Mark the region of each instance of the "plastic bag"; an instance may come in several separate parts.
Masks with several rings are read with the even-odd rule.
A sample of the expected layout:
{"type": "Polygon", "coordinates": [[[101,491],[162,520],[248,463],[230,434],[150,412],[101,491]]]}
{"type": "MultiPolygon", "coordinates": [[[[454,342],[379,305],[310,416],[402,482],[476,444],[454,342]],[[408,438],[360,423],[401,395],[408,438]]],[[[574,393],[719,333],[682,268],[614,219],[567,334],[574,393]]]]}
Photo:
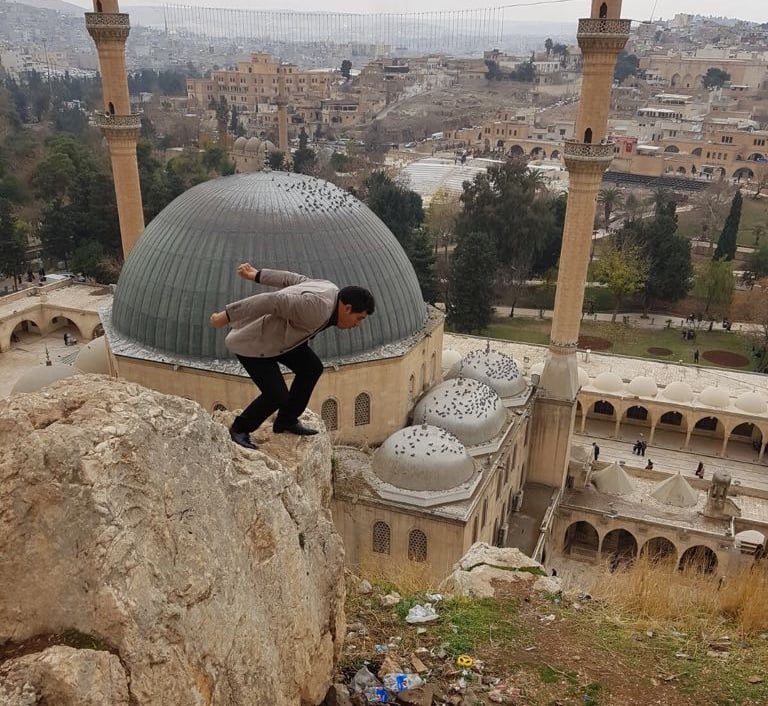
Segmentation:
{"type": "Polygon", "coordinates": [[[363,666],[354,676],[351,681],[352,690],[356,693],[364,693],[367,688],[374,687],[380,687],[381,683],[374,674],[370,672],[366,666],[363,666]]]}
{"type": "Polygon", "coordinates": [[[412,607],[409,611],[406,618],[406,623],[413,624],[429,622],[435,620],[439,617],[438,615],[430,603],[426,603],[423,605],[417,604],[412,607]]]}

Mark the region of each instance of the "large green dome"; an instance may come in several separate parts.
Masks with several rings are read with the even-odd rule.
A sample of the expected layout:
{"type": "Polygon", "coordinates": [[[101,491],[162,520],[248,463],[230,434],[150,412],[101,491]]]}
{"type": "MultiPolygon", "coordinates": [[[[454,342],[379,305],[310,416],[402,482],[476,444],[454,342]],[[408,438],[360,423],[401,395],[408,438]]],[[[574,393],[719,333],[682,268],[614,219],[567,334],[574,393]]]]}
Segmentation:
{"type": "Polygon", "coordinates": [[[376,312],[358,329],[349,332],[330,329],[318,335],[312,347],[325,359],[350,356],[407,338],[423,327],[427,312],[413,268],[396,239],[379,218],[355,197],[327,182],[307,176],[281,172],[260,172],[217,179],[195,186],[174,200],[147,226],[126,261],[115,292],[111,323],[121,336],[137,344],[187,358],[224,358],[229,355],[224,345],[225,331],[215,331],[209,324],[209,315],[230,302],[267,289],[238,278],[235,268],[247,260],[255,266],[289,270],[332,281],[341,287],[354,284],[370,288],[376,299],[376,312]]]}

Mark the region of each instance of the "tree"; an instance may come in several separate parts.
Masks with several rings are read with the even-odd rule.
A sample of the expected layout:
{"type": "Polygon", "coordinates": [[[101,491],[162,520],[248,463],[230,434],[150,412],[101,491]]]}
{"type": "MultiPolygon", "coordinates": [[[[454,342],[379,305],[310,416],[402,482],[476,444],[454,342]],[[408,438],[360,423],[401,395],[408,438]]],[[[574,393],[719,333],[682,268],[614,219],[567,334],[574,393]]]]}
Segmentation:
{"type": "Polygon", "coordinates": [[[419,228],[414,231],[411,241],[411,245],[407,253],[416,274],[424,301],[433,305],[438,300],[439,293],[435,267],[435,257],[432,249],[430,235],[425,229],[419,228]]]}
{"type": "Polygon", "coordinates": [[[608,231],[610,224],[610,219],[611,215],[615,209],[620,208],[623,202],[623,195],[621,191],[614,187],[607,187],[599,191],[598,198],[598,202],[603,206],[604,224],[605,231],[608,231]]]}
{"type": "Polygon", "coordinates": [[[764,243],[756,248],[750,255],[747,261],[745,277],[745,281],[752,282],[762,279],[768,276],[768,244],[764,243]]]}
{"type": "Polygon", "coordinates": [[[641,250],[633,245],[625,245],[623,249],[619,249],[614,243],[610,243],[603,250],[593,269],[595,279],[606,285],[613,295],[616,301],[611,322],[615,322],[622,301],[640,290],[645,283],[648,275],[648,262],[641,250]]]}
{"type": "Polygon", "coordinates": [[[726,260],[713,260],[706,263],[697,270],[693,291],[693,296],[698,299],[704,310],[704,314],[709,317],[724,316],[728,314],[735,286],[735,281],[732,269],[732,263],[726,260]]]}
{"type": "Polygon", "coordinates": [[[523,82],[531,83],[535,80],[536,74],[536,70],[532,60],[528,60],[517,65],[516,69],[512,72],[511,79],[523,82]]]}
{"type": "Polygon", "coordinates": [[[482,232],[470,231],[460,236],[451,262],[446,309],[448,326],[461,333],[481,333],[491,321],[494,289],[494,272],[496,268],[494,242],[491,236],[482,232]]]}
{"type": "Polygon", "coordinates": [[[548,58],[551,54],[552,50],[554,44],[551,38],[547,38],[545,41],[545,48],[547,56],[548,58]]]}
{"type": "Polygon", "coordinates": [[[622,51],[617,60],[614,73],[614,80],[620,83],[630,76],[636,76],[639,66],[639,60],[636,55],[627,53],[626,51],[622,51]]]}
{"type": "Polygon", "coordinates": [[[280,170],[284,169],[284,160],[285,156],[283,152],[278,150],[273,150],[268,153],[267,158],[267,163],[270,169],[275,170],[280,170]]]}
{"type": "Polygon", "coordinates": [[[705,190],[697,193],[693,199],[695,208],[698,214],[702,230],[701,238],[711,241],[713,233],[721,229],[729,209],[729,205],[732,199],[733,189],[726,181],[722,180],[713,183],[705,190]]]}
{"type": "Polygon", "coordinates": [[[229,128],[232,134],[237,135],[239,130],[239,116],[237,106],[232,106],[230,113],[230,123],[229,128]]]}
{"type": "Polygon", "coordinates": [[[11,202],[6,199],[0,199],[0,272],[13,278],[14,292],[17,288],[16,276],[23,272],[26,258],[26,241],[16,219],[11,202]]]}
{"type": "Polygon", "coordinates": [[[352,62],[348,59],[344,59],[341,64],[340,71],[341,74],[348,82],[350,78],[350,74],[352,66],[352,62]]]}
{"type": "Polygon", "coordinates": [[[307,174],[311,173],[315,165],[316,157],[315,152],[307,147],[308,141],[308,136],[303,126],[299,135],[299,147],[295,152],[293,156],[293,172],[307,174]]]}
{"type": "Polygon", "coordinates": [[[424,219],[424,212],[421,196],[415,192],[394,181],[384,171],[375,171],[364,181],[367,194],[365,201],[368,206],[384,223],[395,236],[402,247],[408,252],[410,248],[412,234],[414,230],[421,225],[424,219]]]}
{"type": "Polygon", "coordinates": [[[738,230],[739,230],[742,206],[742,198],[741,193],[738,189],[733,198],[730,211],[722,230],[714,255],[714,259],[719,260],[733,260],[736,254],[738,230]]]}
{"type": "Polygon", "coordinates": [[[731,77],[729,73],[717,67],[709,67],[702,79],[703,88],[709,89],[721,87],[728,81],[730,81],[731,77]]]}

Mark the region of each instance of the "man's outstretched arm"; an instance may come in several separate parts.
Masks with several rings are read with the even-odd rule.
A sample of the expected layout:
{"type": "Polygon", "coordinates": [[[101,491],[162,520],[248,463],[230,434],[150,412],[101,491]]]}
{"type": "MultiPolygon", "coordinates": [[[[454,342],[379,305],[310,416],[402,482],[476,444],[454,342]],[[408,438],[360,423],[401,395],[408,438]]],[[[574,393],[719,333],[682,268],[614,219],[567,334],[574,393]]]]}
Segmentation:
{"type": "Polygon", "coordinates": [[[304,275],[286,271],[267,269],[257,269],[249,263],[243,263],[238,268],[238,273],[241,278],[253,281],[266,286],[277,288],[283,288],[303,282],[310,278],[304,275]]]}

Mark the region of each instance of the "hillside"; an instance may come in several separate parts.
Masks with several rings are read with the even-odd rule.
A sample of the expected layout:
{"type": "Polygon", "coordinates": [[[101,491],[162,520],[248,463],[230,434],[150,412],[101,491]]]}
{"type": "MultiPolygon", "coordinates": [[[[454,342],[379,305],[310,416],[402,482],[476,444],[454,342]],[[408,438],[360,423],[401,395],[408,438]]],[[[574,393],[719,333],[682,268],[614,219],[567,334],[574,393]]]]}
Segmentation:
{"type": "Polygon", "coordinates": [[[494,598],[444,597],[434,604],[439,619],[417,627],[403,621],[411,606],[428,600],[429,589],[413,590],[420,582],[412,577],[401,577],[401,601],[388,608],[398,597],[388,598],[399,587],[391,581],[374,581],[370,594],[355,578],[349,581],[347,605],[348,634],[338,679],[349,683],[365,663],[373,674],[396,667],[412,673],[419,669],[427,685],[396,703],[462,706],[485,706],[496,703],[544,706],[757,706],[768,702],[768,618],[753,619],[750,606],[759,610],[768,592],[768,570],[752,572],[726,586],[715,578],[645,566],[604,576],[594,597],[583,593],[549,594],[535,591],[531,581],[494,582],[494,598]],[[470,663],[459,655],[467,655],[474,664],[464,669],[457,665],[470,663]]]}
{"type": "Polygon", "coordinates": [[[19,0],[9,0],[9,3],[14,2],[41,9],[53,10],[68,15],[81,15],[91,7],[89,2],[89,8],[83,7],[66,2],[62,0],[25,0],[22,2],[19,0]]]}

